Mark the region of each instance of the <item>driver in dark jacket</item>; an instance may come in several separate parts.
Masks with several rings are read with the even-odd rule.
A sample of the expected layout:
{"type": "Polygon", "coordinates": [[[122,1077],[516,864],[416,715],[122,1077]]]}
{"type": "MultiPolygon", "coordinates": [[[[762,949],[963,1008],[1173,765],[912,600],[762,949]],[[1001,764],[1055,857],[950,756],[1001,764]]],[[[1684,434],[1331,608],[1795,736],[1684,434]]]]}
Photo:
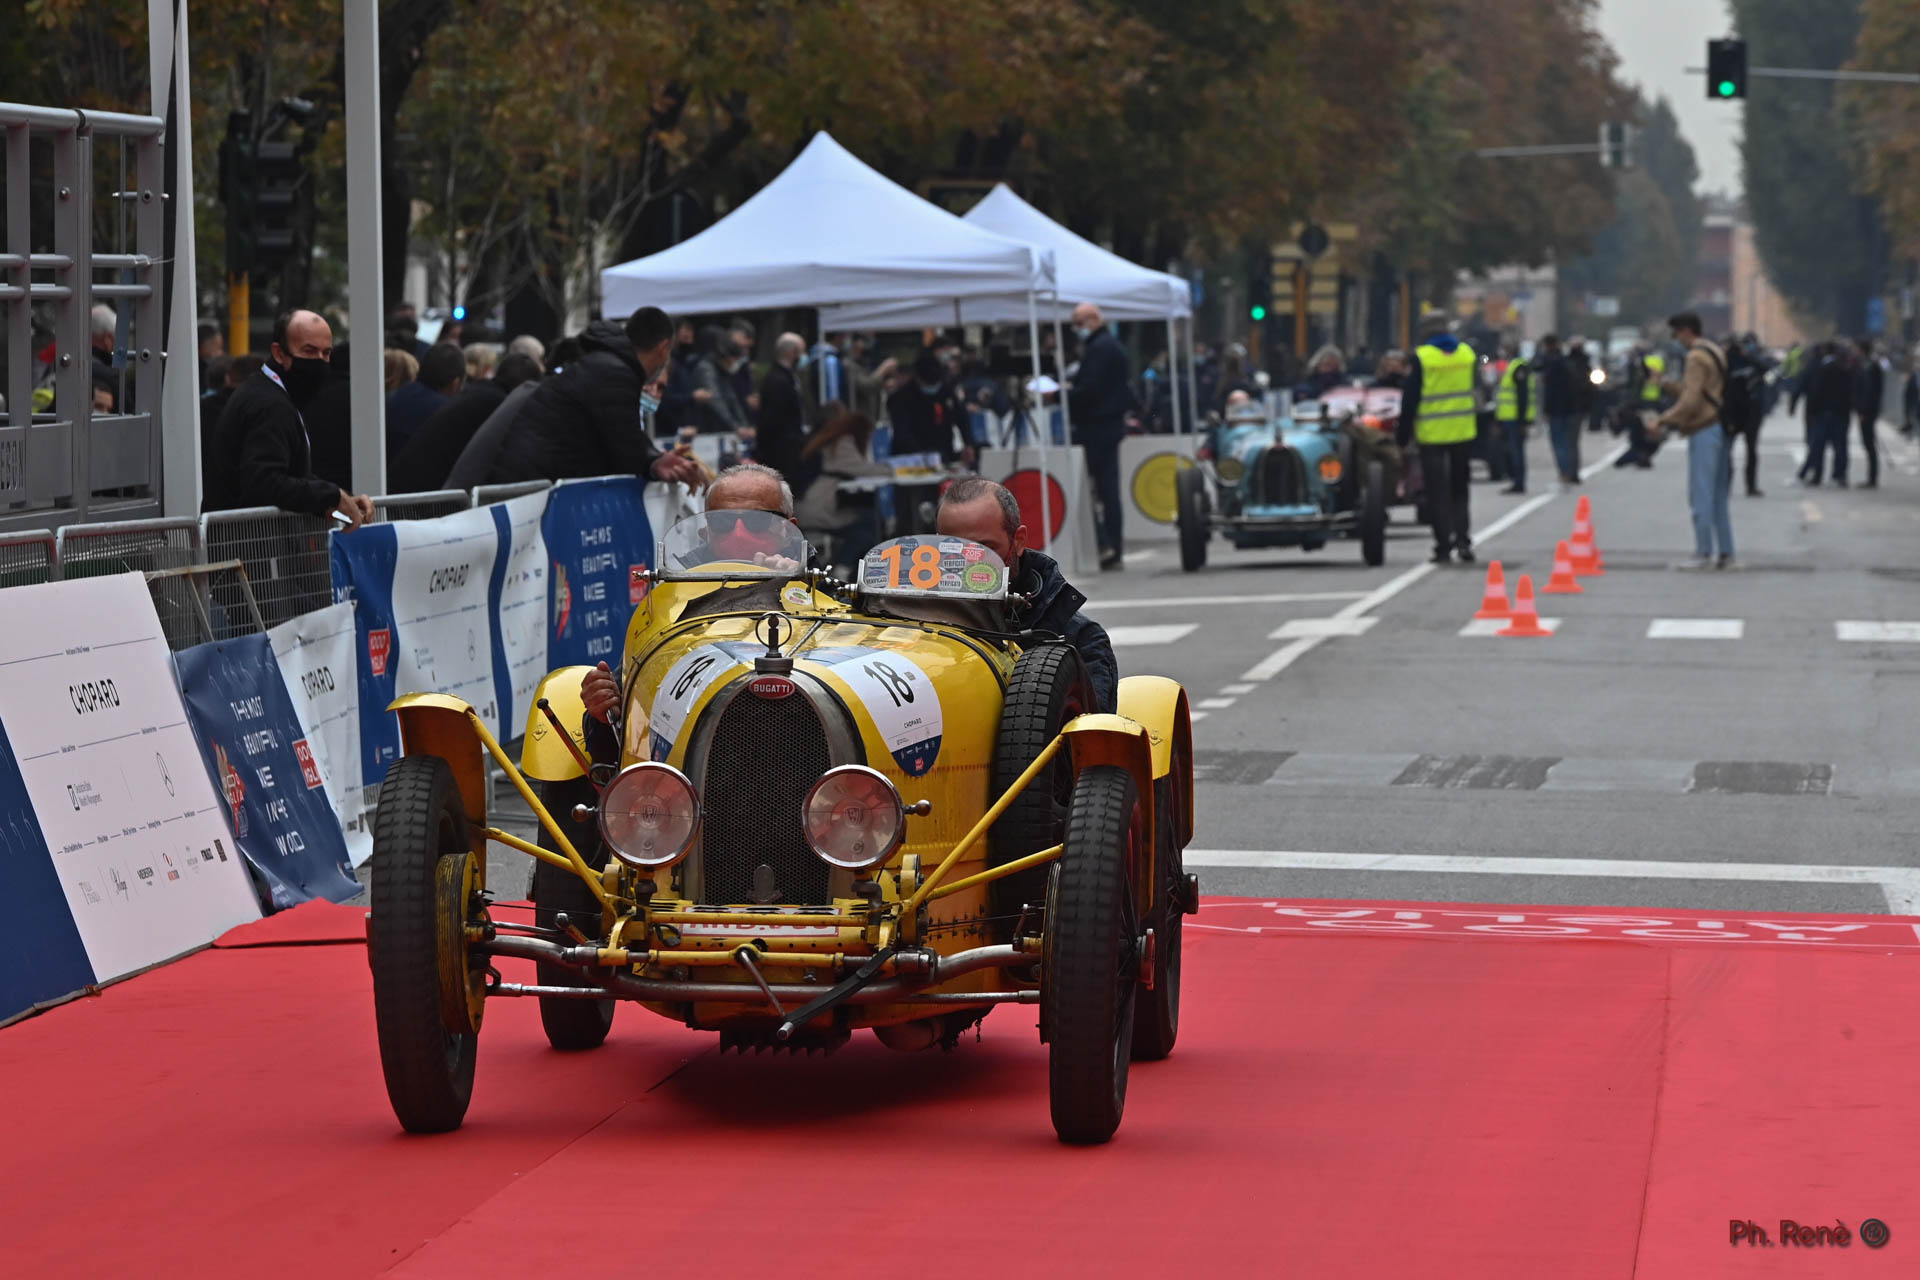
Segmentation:
{"type": "Polygon", "coordinates": [[[667,481],[693,482],[700,474],[693,458],[676,453],[662,454],[650,437],[647,420],[659,404],[659,388],[672,348],[673,324],[663,311],[648,306],[633,313],[623,326],[604,321],[592,322],[579,338],[582,353],[537,387],[515,416],[487,477],[491,484],[629,474],[667,481]]]}
{"type": "Polygon", "coordinates": [[[1015,498],[1004,486],[974,474],[954,480],[942,497],[937,516],[937,533],[977,542],[998,554],[1009,567],[1012,591],[1030,597],[1030,603],[1016,620],[1023,628],[1060,635],[1077,650],[1093,687],[1095,712],[1111,713],[1116,710],[1118,673],[1112,646],[1105,629],[1079,611],[1086,601],[1085,595],[1067,582],[1054,558],[1027,548],[1028,533],[1015,498]]]}

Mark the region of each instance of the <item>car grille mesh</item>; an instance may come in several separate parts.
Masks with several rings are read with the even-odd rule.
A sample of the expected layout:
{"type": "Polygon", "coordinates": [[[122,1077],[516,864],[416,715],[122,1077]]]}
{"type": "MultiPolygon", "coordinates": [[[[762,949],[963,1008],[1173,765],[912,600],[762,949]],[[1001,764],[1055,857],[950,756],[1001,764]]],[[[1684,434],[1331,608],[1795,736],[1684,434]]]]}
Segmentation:
{"type": "Polygon", "coordinates": [[[1265,450],[1254,472],[1251,502],[1256,505],[1299,505],[1313,501],[1308,495],[1304,465],[1299,455],[1290,449],[1279,445],[1265,450]]]}
{"type": "Polygon", "coordinates": [[[799,819],[808,790],[832,764],[826,733],[810,700],[801,694],[765,700],[744,691],[726,701],[712,735],[701,792],[705,809],[702,843],[703,900],[717,905],[755,902],[755,872],[762,863],[771,868],[778,890],[774,902],[821,906],[830,901],[829,868],[806,844],[799,819]]]}

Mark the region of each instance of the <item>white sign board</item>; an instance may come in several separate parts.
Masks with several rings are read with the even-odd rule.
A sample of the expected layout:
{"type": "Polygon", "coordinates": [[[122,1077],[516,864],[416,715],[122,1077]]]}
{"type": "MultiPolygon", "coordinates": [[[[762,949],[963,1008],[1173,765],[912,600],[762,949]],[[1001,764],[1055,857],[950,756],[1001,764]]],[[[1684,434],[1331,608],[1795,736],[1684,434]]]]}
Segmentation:
{"type": "Polygon", "coordinates": [[[541,526],[549,495],[544,491],[508,501],[505,505],[509,526],[509,548],[500,598],[499,621],[502,648],[511,683],[513,706],[501,709],[505,736],[516,737],[524,730],[539,682],[547,673],[548,560],[541,526]]]}
{"type": "Polygon", "coordinates": [[[366,795],[361,779],[358,684],[355,663],[355,624],[352,604],[340,603],[289,620],[269,632],[271,644],[331,804],[340,820],[352,862],[356,867],[367,861],[372,849],[369,820],[372,796],[366,795]]]}
{"type": "Polygon", "coordinates": [[[7,626],[0,626],[0,713],[88,958],[101,981],[128,974],[205,944],[229,928],[259,917],[259,908],[184,711],[164,638],[142,574],[133,573],[6,589],[7,626]]]}
{"type": "Polygon", "coordinates": [[[501,735],[504,708],[499,707],[492,663],[489,587],[499,542],[491,510],[480,508],[425,521],[404,521],[393,524],[398,544],[392,591],[392,612],[398,659],[396,688],[401,691],[433,691],[458,697],[472,705],[495,736],[501,735]]]}

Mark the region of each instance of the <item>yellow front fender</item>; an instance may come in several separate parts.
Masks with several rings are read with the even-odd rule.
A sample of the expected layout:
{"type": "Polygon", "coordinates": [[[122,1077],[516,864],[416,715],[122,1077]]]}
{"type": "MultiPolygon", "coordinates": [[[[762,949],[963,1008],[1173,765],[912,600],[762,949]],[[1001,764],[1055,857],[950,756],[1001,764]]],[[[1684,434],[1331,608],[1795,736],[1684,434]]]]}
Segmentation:
{"type": "Polygon", "coordinates": [[[566,781],[581,776],[582,771],[574,755],[537,704],[542,699],[548,700],[556,718],[585,755],[583,680],[592,667],[574,666],[555,670],[542,679],[536,690],[529,711],[521,757],[521,772],[529,778],[552,782],[566,781]]]}
{"type": "Polygon", "coordinates": [[[1192,841],[1193,831],[1192,731],[1188,700],[1184,688],[1173,680],[1156,676],[1130,676],[1118,681],[1118,707],[1120,715],[1144,725],[1152,747],[1152,772],[1154,779],[1171,777],[1170,791],[1179,810],[1175,815],[1174,828],[1182,848],[1192,841]]]}
{"type": "Polygon", "coordinates": [[[478,833],[487,825],[488,798],[484,762],[484,746],[474,728],[471,705],[459,698],[438,693],[418,693],[399,696],[387,708],[398,714],[404,755],[437,755],[448,762],[457,782],[476,851],[484,858],[485,837],[478,833]]]}

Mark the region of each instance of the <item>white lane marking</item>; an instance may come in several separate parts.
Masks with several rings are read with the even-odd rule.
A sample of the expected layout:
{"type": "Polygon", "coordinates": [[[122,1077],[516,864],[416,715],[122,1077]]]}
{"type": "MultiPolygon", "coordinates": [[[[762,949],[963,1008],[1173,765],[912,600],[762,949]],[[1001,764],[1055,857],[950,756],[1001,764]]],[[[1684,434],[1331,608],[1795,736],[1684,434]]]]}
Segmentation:
{"type": "Polygon", "coordinates": [[[1196,721],[1204,719],[1208,716],[1209,712],[1198,710],[1189,712],[1189,721],[1196,721]]]}
{"type": "Polygon", "coordinates": [[[1216,697],[1200,700],[1197,704],[1198,708],[1209,709],[1224,709],[1232,707],[1237,699],[1230,697],[1216,697]]]}
{"type": "Polygon", "coordinates": [[[1196,596],[1163,596],[1150,599],[1131,598],[1092,600],[1083,606],[1083,611],[1144,608],[1179,608],[1191,606],[1214,606],[1225,605],[1311,603],[1353,600],[1362,596],[1362,592],[1307,592],[1296,593],[1196,596]]]}
{"type": "Polygon", "coordinates": [[[1822,522],[1823,516],[1818,506],[1810,500],[1804,500],[1800,503],[1803,520],[1808,523],[1822,522]]]}
{"type": "MultiPolygon", "coordinates": [[[[1438,568],[1430,562],[1413,567],[1336,612],[1333,617],[1339,619],[1354,618],[1369,613],[1423,579],[1438,568]]],[[[1242,675],[1241,680],[1257,682],[1271,679],[1323,642],[1326,637],[1310,637],[1290,641],[1242,675]]],[[[1529,499],[1470,535],[1476,546],[1492,539],[1552,501],[1557,495],[1546,493],[1529,499]]],[[[1584,479],[1608,467],[1627,450],[1623,442],[1579,474],[1584,479]]]]}
{"type": "Polygon", "coordinates": [[[1249,684],[1232,684],[1223,687],[1221,692],[1228,695],[1241,696],[1253,692],[1256,686],[1249,684]]]}
{"type": "Polygon", "coordinates": [[[1269,634],[1269,638],[1284,640],[1314,637],[1359,636],[1366,634],[1380,620],[1376,617],[1331,617],[1289,620],[1269,634]]]}
{"type": "MultiPolygon", "coordinates": [[[[1471,619],[1457,634],[1462,637],[1493,637],[1510,624],[1508,619],[1471,619]]],[[[1542,627],[1550,632],[1557,632],[1563,620],[1556,617],[1540,617],[1539,621],[1542,627]]]]}
{"type": "Polygon", "coordinates": [[[1112,645],[1116,647],[1164,645],[1176,642],[1197,629],[1197,624],[1180,624],[1120,626],[1107,628],[1107,634],[1112,645]]]}
{"type": "Polygon", "coordinates": [[[1650,621],[1646,634],[1646,639],[1725,640],[1740,640],[1744,633],[1744,620],[1715,618],[1657,618],[1650,621]]]}
{"type": "Polygon", "coordinates": [[[1613,464],[1617,459],[1625,454],[1628,448],[1627,443],[1623,442],[1595,462],[1583,468],[1579,473],[1580,478],[1584,480],[1602,472],[1613,464]]]}
{"type": "Polygon", "coordinates": [[[1920,622],[1902,621],[1837,621],[1835,625],[1837,639],[1846,642],[1879,642],[1920,643],[1920,622]]]}
{"type": "Polygon", "coordinates": [[[1604,859],[1505,857],[1461,855],[1393,855],[1326,852],[1186,849],[1182,855],[1184,866],[1204,867],[1539,876],[1781,882],[1808,884],[1859,884],[1879,886],[1886,895],[1892,915],[1920,915],[1920,869],[1909,867],[1660,861],[1604,859]]]}

